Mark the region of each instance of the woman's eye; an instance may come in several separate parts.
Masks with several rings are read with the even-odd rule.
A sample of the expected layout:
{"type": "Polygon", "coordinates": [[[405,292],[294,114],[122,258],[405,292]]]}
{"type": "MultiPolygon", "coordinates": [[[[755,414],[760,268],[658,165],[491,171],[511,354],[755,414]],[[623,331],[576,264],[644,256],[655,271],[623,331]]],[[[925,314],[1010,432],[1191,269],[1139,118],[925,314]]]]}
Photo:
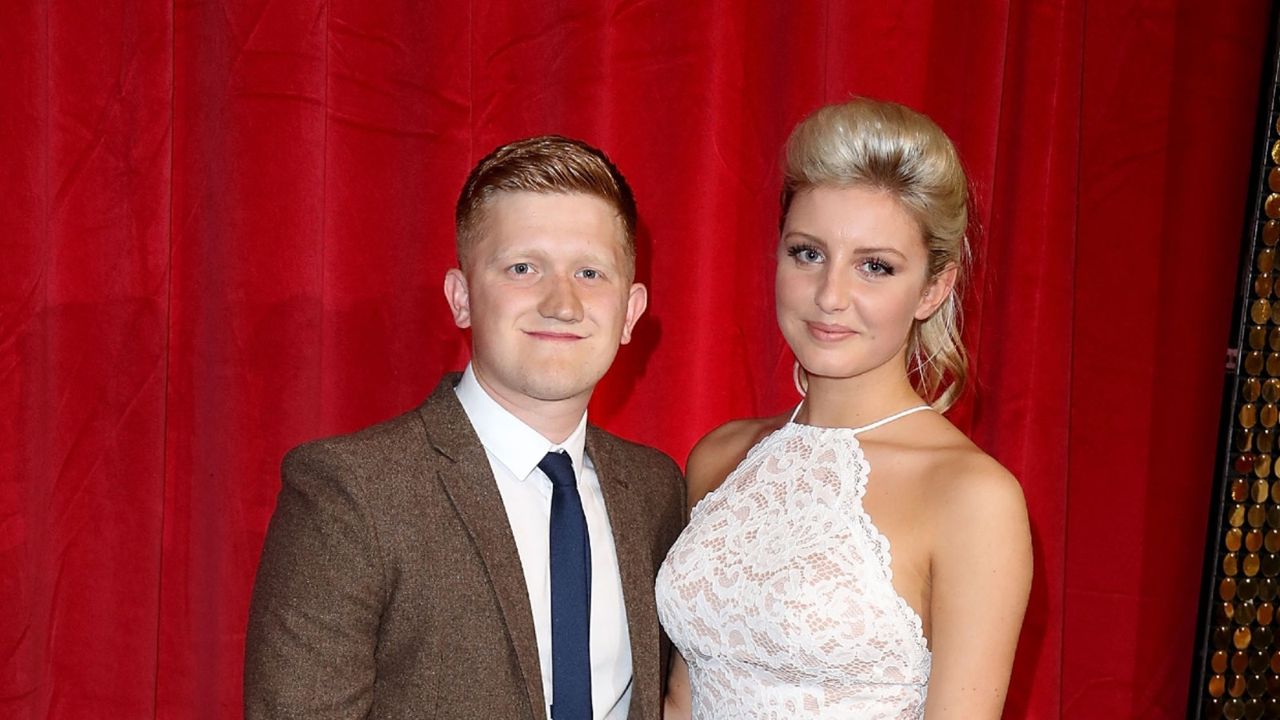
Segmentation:
{"type": "Polygon", "coordinates": [[[887,263],[881,260],[875,258],[866,260],[862,264],[863,269],[870,274],[880,276],[889,276],[893,275],[895,271],[893,267],[887,263]]]}
{"type": "Polygon", "coordinates": [[[803,263],[812,263],[821,262],[823,258],[822,253],[816,248],[810,246],[798,245],[788,248],[788,255],[803,263]]]}

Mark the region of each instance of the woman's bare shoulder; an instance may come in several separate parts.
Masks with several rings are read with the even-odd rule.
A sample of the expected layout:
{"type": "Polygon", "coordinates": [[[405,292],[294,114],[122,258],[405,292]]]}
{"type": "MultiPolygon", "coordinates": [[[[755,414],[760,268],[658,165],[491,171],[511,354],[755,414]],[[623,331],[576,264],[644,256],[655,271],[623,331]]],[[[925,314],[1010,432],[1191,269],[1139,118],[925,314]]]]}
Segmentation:
{"type": "Polygon", "coordinates": [[[946,538],[958,525],[970,528],[979,527],[986,522],[1003,522],[1026,525],[1026,512],[1022,489],[1017,479],[994,458],[980,448],[946,418],[936,414],[922,414],[869,441],[891,449],[892,467],[897,470],[901,490],[914,499],[919,513],[929,519],[927,525],[938,530],[940,538],[946,538]]]}
{"type": "Polygon", "coordinates": [[[940,455],[940,464],[945,464],[945,487],[941,494],[950,500],[982,505],[997,501],[999,507],[1007,508],[1011,504],[1025,511],[1025,503],[1021,487],[1017,479],[994,458],[967,440],[962,443],[957,443],[940,455]]]}
{"type": "Polygon", "coordinates": [[[730,421],[712,430],[697,443],[690,453],[686,466],[686,481],[688,488],[688,502],[690,509],[706,495],[717,488],[734,468],[740,463],[750,449],[762,439],[787,422],[786,414],[768,418],[749,418],[730,421]]]}
{"type": "Polygon", "coordinates": [[[1028,513],[1022,487],[1017,478],[994,458],[965,438],[957,431],[961,438],[952,442],[946,442],[933,453],[928,472],[928,508],[941,556],[968,554],[966,550],[975,551],[995,543],[1020,547],[1029,550],[1030,539],[1028,513]]]}

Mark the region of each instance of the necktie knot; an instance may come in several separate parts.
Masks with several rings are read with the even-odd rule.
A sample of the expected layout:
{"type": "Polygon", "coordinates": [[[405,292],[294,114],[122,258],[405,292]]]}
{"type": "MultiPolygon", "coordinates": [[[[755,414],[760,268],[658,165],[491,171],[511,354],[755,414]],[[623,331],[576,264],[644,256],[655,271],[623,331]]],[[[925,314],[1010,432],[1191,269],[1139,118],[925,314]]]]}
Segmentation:
{"type": "Polygon", "coordinates": [[[572,462],[568,454],[564,452],[548,452],[538,464],[538,468],[542,470],[552,482],[553,487],[567,488],[576,486],[576,482],[572,462]]]}

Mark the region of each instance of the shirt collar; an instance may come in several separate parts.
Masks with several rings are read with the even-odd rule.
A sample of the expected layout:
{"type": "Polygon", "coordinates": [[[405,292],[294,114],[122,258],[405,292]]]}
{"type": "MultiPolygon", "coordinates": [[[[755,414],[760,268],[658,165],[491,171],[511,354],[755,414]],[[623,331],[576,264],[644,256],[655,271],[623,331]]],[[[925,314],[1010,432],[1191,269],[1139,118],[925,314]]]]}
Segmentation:
{"type": "Polygon", "coordinates": [[[575,429],[562,444],[553,443],[505,409],[480,385],[469,362],[459,383],[454,389],[456,395],[484,447],[519,480],[524,480],[532,473],[547,452],[563,450],[569,454],[576,477],[582,478],[587,418],[585,411],[575,429]]]}

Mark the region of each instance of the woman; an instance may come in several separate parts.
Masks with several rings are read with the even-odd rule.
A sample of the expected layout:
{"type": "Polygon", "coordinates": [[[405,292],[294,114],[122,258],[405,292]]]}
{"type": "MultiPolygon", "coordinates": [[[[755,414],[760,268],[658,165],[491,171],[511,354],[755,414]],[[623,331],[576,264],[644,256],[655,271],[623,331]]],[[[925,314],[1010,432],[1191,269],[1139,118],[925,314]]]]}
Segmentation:
{"type": "Polygon", "coordinates": [[[666,717],[723,718],[1000,718],[1030,584],[1032,559],[1025,503],[1017,481],[941,415],[961,392],[967,371],[959,333],[957,290],[968,254],[966,178],[951,142],[929,118],[896,104],[859,99],[819,110],[800,123],[788,140],[775,288],[777,321],[797,360],[797,385],[805,398],[789,416],[731,421],[700,440],[687,462],[691,522],[664,561],[657,580],[658,611],[681,656],[673,658],[666,717]]]}

